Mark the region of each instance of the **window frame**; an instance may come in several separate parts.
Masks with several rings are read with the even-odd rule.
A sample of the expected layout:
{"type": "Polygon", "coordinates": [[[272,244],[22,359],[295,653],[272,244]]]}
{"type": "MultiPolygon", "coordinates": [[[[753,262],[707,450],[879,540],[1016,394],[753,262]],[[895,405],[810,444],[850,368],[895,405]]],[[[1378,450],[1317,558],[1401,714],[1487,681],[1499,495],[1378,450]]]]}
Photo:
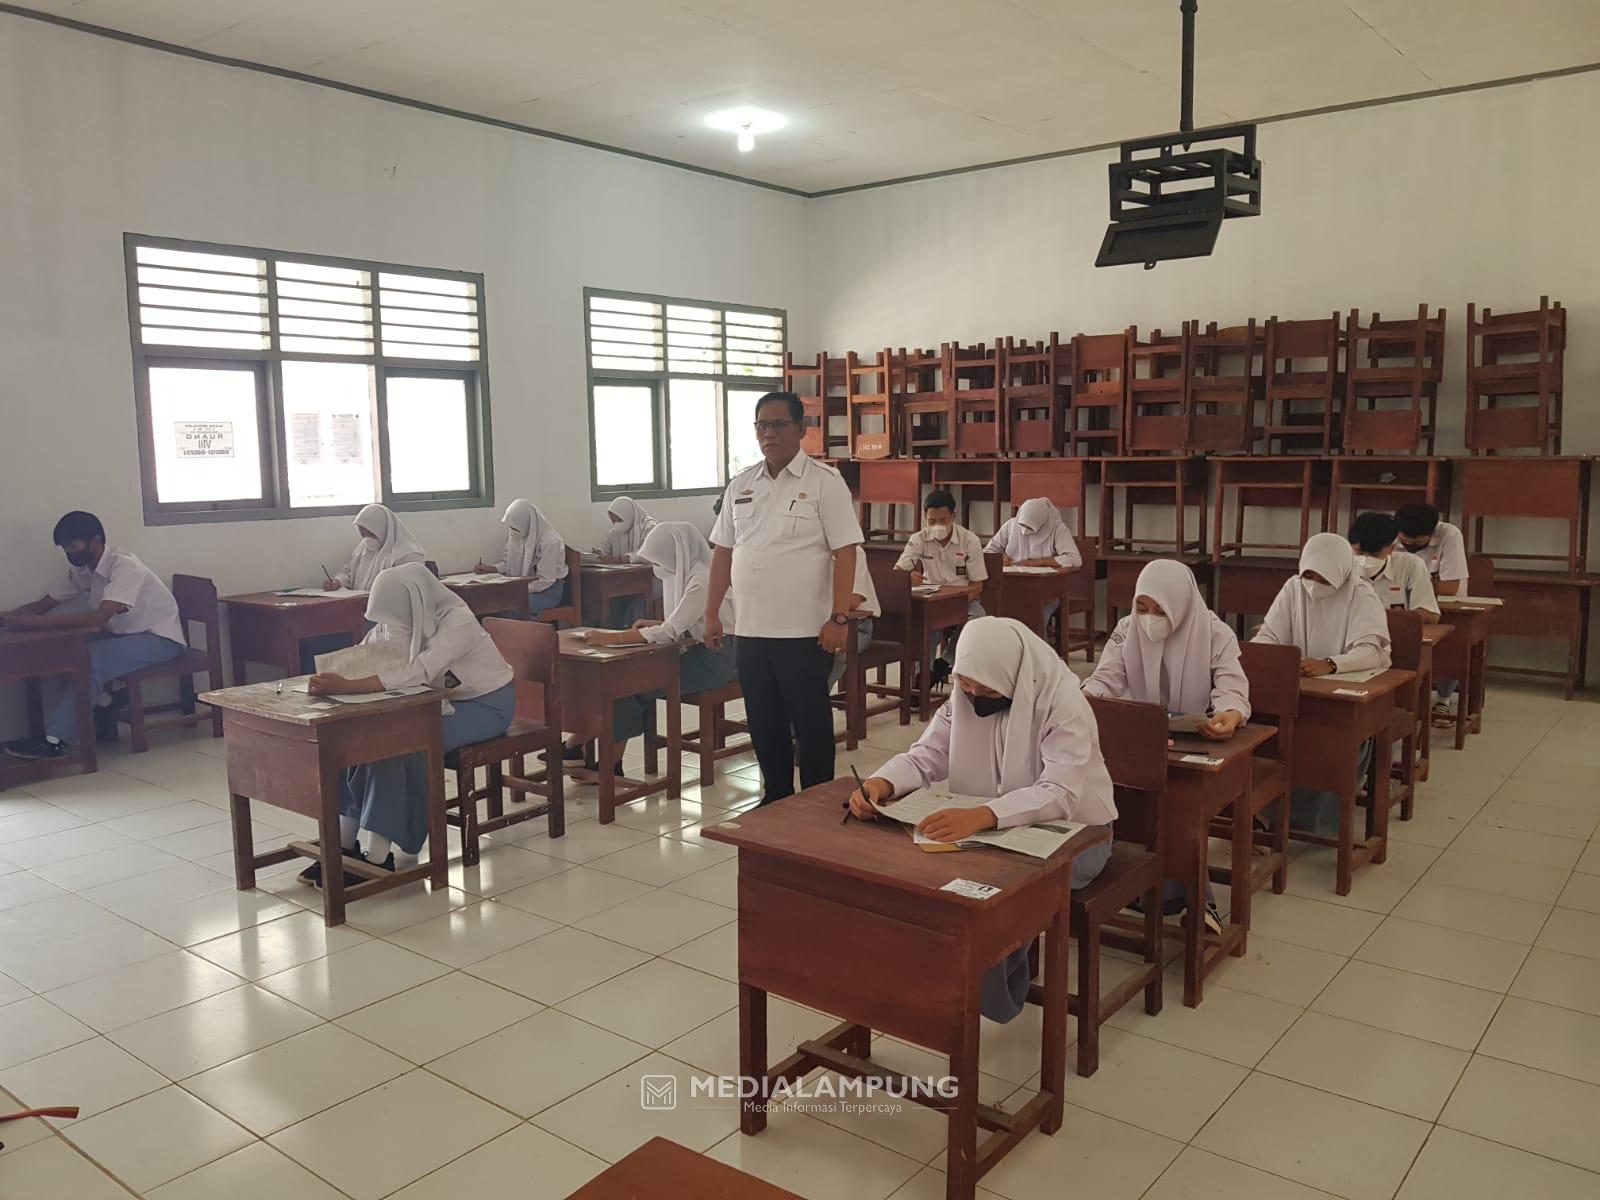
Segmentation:
{"type": "Polygon", "coordinates": [[[714,301],[586,286],[582,290],[582,317],[586,389],[588,410],[591,501],[605,502],[624,495],[644,500],[721,495],[730,479],[727,407],[729,390],[782,390],[783,384],[782,366],[771,377],[671,370],[667,345],[667,306],[697,307],[716,310],[725,315],[727,311],[757,313],[781,319],[782,330],[780,354],[787,354],[789,325],[787,309],[759,305],[714,301]],[[650,387],[655,435],[652,453],[656,479],[647,485],[601,485],[598,481],[598,433],[595,412],[595,387],[631,385],[650,387]],[[674,488],[671,483],[670,398],[672,380],[711,382],[718,388],[718,484],[712,487],[674,488]],[[661,370],[631,370],[594,367],[590,301],[595,297],[661,305],[663,353],[661,370]]]}
{"type": "Polygon", "coordinates": [[[282,367],[284,360],[367,365],[373,374],[375,481],[376,500],[401,513],[494,506],[489,369],[488,303],[483,273],[124,232],[122,239],[144,522],[148,526],[307,518],[355,514],[362,505],[291,506],[288,476],[288,437],[282,367]],[[263,475],[262,499],[240,501],[161,502],[158,494],[149,371],[151,366],[252,369],[256,371],[263,475]],[[265,295],[269,347],[262,349],[146,345],[142,339],[137,251],[141,247],[255,258],[266,262],[265,295]],[[469,489],[461,492],[396,494],[391,487],[388,442],[387,380],[390,373],[403,377],[432,376],[467,378],[469,489]],[[283,350],[280,345],[277,276],[272,263],[282,261],[362,271],[371,275],[372,353],[338,354],[283,350]],[[396,357],[383,354],[379,274],[384,272],[470,283],[475,287],[478,346],[477,362],[396,357]]]}

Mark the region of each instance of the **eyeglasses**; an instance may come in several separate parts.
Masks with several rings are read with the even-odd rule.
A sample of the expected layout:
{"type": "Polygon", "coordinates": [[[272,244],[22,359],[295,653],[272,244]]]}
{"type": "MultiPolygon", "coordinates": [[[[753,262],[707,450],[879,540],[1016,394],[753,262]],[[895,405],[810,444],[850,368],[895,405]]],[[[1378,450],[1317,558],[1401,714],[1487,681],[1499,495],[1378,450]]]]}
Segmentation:
{"type": "Polygon", "coordinates": [[[754,428],[757,434],[780,434],[799,423],[786,419],[783,420],[758,420],[754,422],[754,428]]]}

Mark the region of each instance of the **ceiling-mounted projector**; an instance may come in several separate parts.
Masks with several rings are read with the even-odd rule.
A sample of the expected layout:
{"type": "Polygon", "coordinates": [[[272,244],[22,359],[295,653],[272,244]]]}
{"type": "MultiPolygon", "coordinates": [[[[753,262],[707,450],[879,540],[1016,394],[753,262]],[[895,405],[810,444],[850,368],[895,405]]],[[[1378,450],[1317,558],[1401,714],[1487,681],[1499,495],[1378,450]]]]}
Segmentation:
{"type": "Polygon", "coordinates": [[[1141,263],[1149,270],[1159,261],[1210,255],[1224,219],[1260,215],[1262,163],[1256,156],[1254,123],[1193,130],[1193,61],[1196,0],[1180,0],[1183,34],[1180,130],[1121,144],[1119,160],[1109,165],[1110,221],[1096,261],[1096,267],[1141,263]]]}

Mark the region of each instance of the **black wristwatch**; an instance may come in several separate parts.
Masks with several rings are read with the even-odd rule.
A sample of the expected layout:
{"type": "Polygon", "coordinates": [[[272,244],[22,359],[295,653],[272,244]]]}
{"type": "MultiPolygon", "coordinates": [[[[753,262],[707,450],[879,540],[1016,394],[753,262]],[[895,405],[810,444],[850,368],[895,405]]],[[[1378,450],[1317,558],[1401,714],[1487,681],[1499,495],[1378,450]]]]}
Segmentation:
{"type": "Polygon", "coordinates": [[[843,626],[848,625],[849,621],[848,614],[841,612],[834,612],[829,619],[832,624],[843,626]]]}

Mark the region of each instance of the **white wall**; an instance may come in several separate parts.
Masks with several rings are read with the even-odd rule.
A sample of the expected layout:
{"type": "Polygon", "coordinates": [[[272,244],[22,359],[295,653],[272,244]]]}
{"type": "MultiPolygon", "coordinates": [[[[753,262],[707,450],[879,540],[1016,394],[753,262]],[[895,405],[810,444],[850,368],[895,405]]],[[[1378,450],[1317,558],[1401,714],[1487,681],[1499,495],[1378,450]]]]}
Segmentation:
{"type": "MultiPolygon", "coordinates": [[[[602,507],[591,503],[580,289],[589,285],[789,308],[798,344],[813,340],[807,317],[804,199],[243,70],[221,67],[0,13],[0,457],[0,607],[35,598],[63,566],[49,538],[55,518],[72,507],[98,512],[115,540],[164,573],[212,575],[224,592],[316,579],[318,563],[344,559],[355,537],[347,517],[145,528],[142,518],[121,239],[126,231],[483,272],[486,277],[496,501],[531,496],[572,541],[588,546],[606,527],[602,507]]],[[[499,507],[407,516],[407,523],[442,565],[461,567],[499,544],[499,507]]],[[[658,514],[710,523],[707,499],[652,504],[658,514]]]]}

